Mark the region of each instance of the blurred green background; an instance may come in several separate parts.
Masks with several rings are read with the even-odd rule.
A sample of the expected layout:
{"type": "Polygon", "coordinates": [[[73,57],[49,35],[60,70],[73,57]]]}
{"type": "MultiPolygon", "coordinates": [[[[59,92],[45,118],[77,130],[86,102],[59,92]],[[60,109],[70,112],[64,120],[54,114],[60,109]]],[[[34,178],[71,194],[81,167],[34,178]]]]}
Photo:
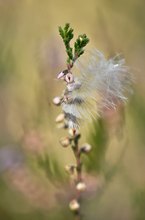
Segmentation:
{"type": "Polygon", "coordinates": [[[72,195],[69,184],[69,179],[64,170],[64,165],[73,163],[74,159],[69,148],[65,149],[59,145],[59,138],[66,133],[56,128],[55,119],[60,110],[51,104],[53,97],[60,94],[63,87],[62,83],[55,80],[57,73],[65,68],[65,53],[64,46],[58,32],[58,26],[63,25],[68,21],[74,29],[76,36],[81,33],[86,33],[91,40],[87,48],[95,47],[104,52],[107,58],[121,52],[126,59],[127,65],[131,67],[135,80],[133,87],[134,92],[125,108],[120,106],[116,111],[110,111],[106,112],[103,119],[98,119],[82,131],[83,135],[81,143],[88,141],[94,147],[88,158],[84,157],[85,164],[84,171],[84,176],[88,189],[84,196],[82,211],[84,220],[145,220],[145,101],[144,71],[145,67],[145,0],[87,0],[83,1],[49,0],[0,0],[0,196],[0,220],[37,220],[74,219],[68,208],[68,203],[72,195]]]}

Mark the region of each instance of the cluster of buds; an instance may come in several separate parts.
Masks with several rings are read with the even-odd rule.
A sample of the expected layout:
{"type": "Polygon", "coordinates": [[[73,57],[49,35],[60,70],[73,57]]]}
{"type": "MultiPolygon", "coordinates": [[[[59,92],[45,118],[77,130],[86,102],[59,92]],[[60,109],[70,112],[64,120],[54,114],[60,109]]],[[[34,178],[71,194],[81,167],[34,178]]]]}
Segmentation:
{"type": "MultiPolygon", "coordinates": [[[[78,144],[79,138],[80,140],[81,135],[78,129],[70,128],[67,126],[67,122],[65,117],[65,113],[61,113],[56,117],[55,122],[57,123],[57,127],[59,128],[68,129],[68,135],[64,137],[60,138],[59,143],[60,141],[61,146],[65,148],[67,147],[71,147],[75,155],[77,164],[76,165],[70,164],[72,165],[67,165],[65,166],[65,170],[69,176],[75,183],[75,186],[76,196],[78,192],[79,196],[82,193],[86,190],[86,184],[82,181],[82,177],[81,179],[78,179],[78,172],[81,172],[82,162],[77,162],[81,160],[81,154],[88,154],[91,150],[91,145],[90,145],[87,143],[86,143],[79,147],[78,144]]],[[[77,198],[77,196],[69,203],[69,207],[71,211],[77,214],[80,210],[80,206],[79,199],[75,199],[77,198]]],[[[53,101],[54,104],[58,106],[61,105],[61,98],[56,97],[53,101]],[[57,101],[59,100],[60,102],[57,101]]]]}
{"type": "MultiPolygon", "coordinates": [[[[76,214],[79,215],[80,211],[80,197],[82,193],[86,190],[86,185],[83,181],[81,176],[82,168],[81,155],[83,154],[87,154],[91,151],[91,147],[92,146],[87,143],[86,143],[79,147],[78,142],[81,136],[81,135],[78,129],[74,128],[75,127],[71,128],[71,127],[68,120],[67,113],[64,111],[65,112],[61,113],[56,117],[55,122],[57,123],[57,127],[59,128],[68,129],[68,135],[64,137],[62,137],[59,141],[62,147],[66,148],[67,147],[71,147],[73,152],[76,159],[76,165],[67,165],[66,164],[65,169],[71,180],[72,179],[73,180],[75,184],[76,198],[70,201],[69,206],[70,210],[76,214]]],[[[53,103],[57,106],[63,105],[63,103],[70,103],[73,101],[69,99],[69,92],[71,92],[74,88],[74,86],[78,86],[77,88],[81,85],[74,83],[74,78],[72,74],[69,70],[64,70],[64,71],[58,74],[57,78],[65,81],[66,83],[66,88],[64,93],[62,97],[56,97],[53,99],[53,103]]]]}
{"type": "MultiPolygon", "coordinates": [[[[78,133],[80,132],[74,129],[69,129],[68,132],[68,136],[64,137],[63,136],[60,140],[60,144],[64,147],[67,147],[71,145],[74,150],[75,148],[75,144],[74,143],[80,139],[81,135],[82,134],[78,133]]],[[[80,147],[80,149],[80,154],[82,151],[80,147]]]]}
{"type": "Polygon", "coordinates": [[[79,35],[77,39],[74,44],[74,48],[70,47],[70,42],[73,37],[73,30],[68,23],[64,28],[59,27],[59,32],[63,40],[64,44],[66,48],[66,52],[68,56],[67,61],[67,69],[61,72],[57,75],[57,79],[62,80],[66,83],[65,89],[61,97],[55,97],[52,102],[57,106],[61,106],[63,111],[63,112],[56,117],[55,121],[58,128],[68,129],[68,136],[60,138],[60,142],[61,146],[65,148],[70,146],[74,154],[76,161],[76,165],[65,165],[65,169],[69,176],[73,178],[75,185],[76,198],[75,198],[70,202],[69,206],[71,210],[79,215],[80,205],[80,194],[86,190],[86,186],[82,179],[82,170],[81,153],[89,153],[92,147],[88,144],[84,144],[80,148],[78,142],[81,136],[80,132],[78,130],[80,117],[77,110],[77,115],[75,109],[75,108],[81,105],[83,101],[81,97],[76,96],[72,96],[73,91],[75,94],[81,87],[81,83],[77,79],[77,78],[73,76],[71,70],[75,62],[84,52],[84,47],[88,44],[89,40],[85,34],[79,35]]]}
{"type": "MultiPolygon", "coordinates": [[[[55,121],[57,124],[57,128],[58,128],[62,129],[61,128],[67,129],[68,128],[68,124],[64,113],[60,113],[56,118],[55,121]]],[[[58,106],[59,105],[61,104],[56,104],[57,102],[55,104],[55,100],[58,98],[60,101],[59,97],[55,97],[53,100],[53,103],[58,106]]]]}
{"type": "MultiPolygon", "coordinates": [[[[80,204],[78,200],[79,199],[74,199],[70,201],[69,206],[70,210],[75,213],[78,214],[80,210],[80,204]]],[[[86,184],[83,182],[79,182],[76,186],[76,190],[80,193],[85,191],[86,189],[86,184]]]]}

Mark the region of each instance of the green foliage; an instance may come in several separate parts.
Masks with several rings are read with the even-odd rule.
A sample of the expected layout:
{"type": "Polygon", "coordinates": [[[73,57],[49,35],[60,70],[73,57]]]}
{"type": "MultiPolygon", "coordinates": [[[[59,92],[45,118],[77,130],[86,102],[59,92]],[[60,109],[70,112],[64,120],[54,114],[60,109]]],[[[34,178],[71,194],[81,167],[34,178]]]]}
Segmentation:
{"type": "Polygon", "coordinates": [[[79,35],[74,44],[74,49],[70,46],[70,42],[73,38],[74,36],[73,31],[75,31],[71,28],[69,23],[66,23],[63,29],[60,25],[59,30],[60,36],[61,36],[65,45],[67,56],[68,54],[67,63],[72,65],[73,67],[73,64],[77,58],[81,56],[84,52],[84,49],[83,48],[88,44],[89,40],[87,36],[85,35],[87,34],[79,35]]]}
{"type": "Polygon", "coordinates": [[[83,35],[79,35],[74,45],[75,49],[75,53],[76,57],[77,57],[81,56],[84,52],[84,49],[83,48],[87,45],[89,41],[88,37],[84,34],[83,35]]]}
{"type": "Polygon", "coordinates": [[[107,128],[104,120],[100,118],[97,123],[95,120],[93,126],[93,127],[89,135],[89,142],[92,146],[92,149],[84,164],[85,165],[88,172],[92,172],[103,173],[104,177],[107,182],[110,182],[115,175],[121,170],[122,160],[124,157],[126,150],[126,146],[123,147],[118,158],[118,159],[115,164],[112,164],[107,161],[105,157],[109,141],[109,137],[107,128]]]}
{"type": "Polygon", "coordinates": [[[44,157],[40,156],[38,158],[38,164],[40,168],[44,171],[46,175],[53,183],[58,181],[60,182],[65,181],[65,178],[59,166],[59,165],[55,159],[55,158],[50,157],[49,155],[45,154],[45,156],[44,157]]]}
{"type": "Polygon", "coordinates": [[[144,97],[139,94],[138,95],[136,90],[136,94],[133,96],[129,106],[129,109],[131,117],[132,120],[135,128],[138,134],[139,134],[140,140],[143,144],[141,145],[142,144],[138,145],[144,147],[145,139],[144,130],[145,132],[145,106],[144,97]]]}
{"type": "Polygon", "coordinates": [[[94,122],[93,128],[91,133],[90,134],[89,138],[89,142],[93,147],[92,146],[92,151],[90,152],[89,157],[86,158],[85,165],[88,171],[96,171],[100,172],[105,164],[105,153],[107,148],[108,138],[107,133],[105,130],[105,128],[104,123],[102,119],[98,119],[100,120],[98,122],[94,122]]]}
{"type": "Polygon", "coordinates": [[[144,220],[145,218],[145,190],[143,189],[140,189],[136,190],[133,196],[133,204],[136,218],[135,216],[135,219],[138,220],[144,220]]]}
{"type": "Polygon", "coordinates": [[[10,48],[5,51],[4,50],[4,46],[1,44],[4,42],[1,42],[0,45],[0,84],[8,81],[10,78],[11,77],[14,75],[14,71],[15,67],[14,59],[12,51],[12,49],[10,48]]]}
{"type": "Polygon", "coordinates": [[[73,34],[73,29],[69,27],[71,26],[67,23],[64,28],[60,27],[59,28],[59,32],[62,38],[66,48],[66,52],[68,56],[68,62],[69,64],[70,60],[73,60],[73,50],[70,46],[70,42],[74,35],[73,34]]]}

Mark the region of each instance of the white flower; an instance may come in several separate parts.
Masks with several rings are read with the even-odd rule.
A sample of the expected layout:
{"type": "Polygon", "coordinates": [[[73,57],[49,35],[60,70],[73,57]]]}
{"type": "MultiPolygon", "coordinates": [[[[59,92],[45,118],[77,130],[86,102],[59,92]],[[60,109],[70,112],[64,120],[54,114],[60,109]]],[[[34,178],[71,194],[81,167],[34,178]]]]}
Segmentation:
{"type": "Polygon", "coordinates": [[[70,202],[69,206],[72,211],[76,211],[80,209],[80,205],[76,199],[74,199],[70,202]]]}

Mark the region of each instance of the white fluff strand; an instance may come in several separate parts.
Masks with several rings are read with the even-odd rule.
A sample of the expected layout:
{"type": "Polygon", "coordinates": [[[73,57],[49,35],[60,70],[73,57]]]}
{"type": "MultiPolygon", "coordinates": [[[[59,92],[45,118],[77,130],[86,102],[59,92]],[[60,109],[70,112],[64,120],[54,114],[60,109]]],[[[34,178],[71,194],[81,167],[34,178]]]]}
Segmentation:
{"type": "Polygon", "coordinates": [[[102,53],[95,49],[89,53],[88,60],[84,59],[80,61],[76,61],[75,66],[78,69],[79,75],[77,78],[73,72],[74,78],[72,82],[67,84],[67,87],[64,93],[65,100],[62,103],[62,108],[65,114],[68,121],[69,127],[74,128],[78,127],[81,120],[94,118],[99,115],[103,108],[116,108],[117,104],[121,102],[125,102],[129,93],[131,92],[131,84],[132,78],[129,72],[129,68],[125,65],[125,60],[117,56],[107,60],[102,53]]]}

